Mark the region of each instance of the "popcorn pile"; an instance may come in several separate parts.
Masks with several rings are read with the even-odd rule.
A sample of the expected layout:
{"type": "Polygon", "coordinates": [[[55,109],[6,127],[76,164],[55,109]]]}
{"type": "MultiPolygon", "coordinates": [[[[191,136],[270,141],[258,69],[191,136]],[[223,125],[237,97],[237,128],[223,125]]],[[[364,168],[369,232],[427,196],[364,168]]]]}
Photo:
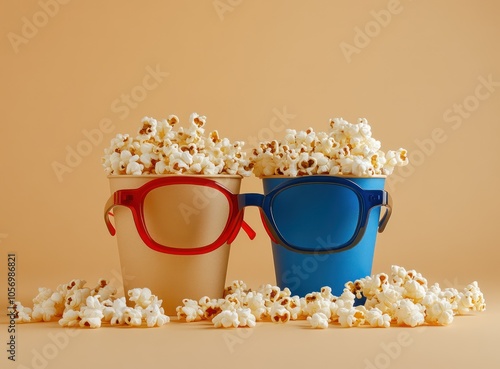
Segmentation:
{"type": "Polygon", "coordinates": [[[103,164],[106,174],[113,175],[182,174],[196,174],[213,175],[222,174],[248,176],[251,174],[251,164],[243,150],[244,142],[238,141],[232,143],[226,138],[221,138],[215,129],[206,136],[204,127],[206,122],[206,117],[193,113],[190,117],[190,125],[186,130],[182,127],[175,131],[174,126],[179,123],[179,118],[171,114],[167,119],[159,120],[147,117],[142,118],[142,127],[134,139],[127,134],[118,134],[111,142],[111,146],[104,151],[103,164]]]}
{"type": "Polygon", "coordinates": [[[114,295],[118,291],[104,279],[100,279],[96,287],[92,289],[85,286],[85,280],[75,279],[66,284],[59,285],[55,291],[48,288],[39,288],[39,293],[33,300],[34,305],[33,309],[24,306],[19,302],[14,302],[17,316],[16,323],[50,321],[55,317],[60,317],[58,322],[62,326],[73,327],[75,326],[97,328],[104,322],[114,325],[142,326],[144,321],[148,327],[161,326],[169,322],[170,318],[164,314],[164,310],[161,306],[162,302],[147,288],[136,288],[128,291],[129,301],[135,304],[133,308],[127,306],[125,297],[118,298],[114,295]]]}
{"type": "Polygon", "coordinates": [[[396,166],[403,166],[408,164],[407,150],[401,148],[395,151],[381,152],[381,143],[372,137],[371,128],[366,119],[362,118],[357,124],[352,124],[341,118],[330,119],[330,132],[315,132],[312,128],[302,131],[287,129],[284,139],[280,142],[276,140],[262,143],[253,150],[250,160],[253,165],[253,173],[259,177],[275,175],[281,175],[293,177],[307,175],[347,175],[360,176],[391,175],[396,166]]]}
{"type": "Polygon", "coordinates": [[[235,281],[225,289],[224,298],[212,299],[206,296],[198,300],[184,299],[183,304],[176,309],[178,318],[187,322],[210,320],[215,327],[254,327],[257,321],[271,321],[275,323],[285,323],[291,320],[306,319],[313,328],[327,328],[330,323],[346,327],[370,326],[375,327],[406,326],[413,327],[421,325],[447,325],[452,323],[455,315],[465,314],[471,311],[484,311],[486,306],[484,297],[476,282],[471,283],[460,292],[453,288],[441,289],[437,282],[429,287],[427,280],[419,273],[413,270],[408,271],[399,266],[392,266],[390,275],[382,273],[346,283],[343,293],[338,297],[333,295],[330,287],[324,287],[318,292],[309,293],[305,297],[293,296],[287,287],[282,290],[278,287],[267,284],[254,291],[250,290],[243,281],[235,281]],[[364,305],[355,306],[356,299],[366,298],[364,305]]]}

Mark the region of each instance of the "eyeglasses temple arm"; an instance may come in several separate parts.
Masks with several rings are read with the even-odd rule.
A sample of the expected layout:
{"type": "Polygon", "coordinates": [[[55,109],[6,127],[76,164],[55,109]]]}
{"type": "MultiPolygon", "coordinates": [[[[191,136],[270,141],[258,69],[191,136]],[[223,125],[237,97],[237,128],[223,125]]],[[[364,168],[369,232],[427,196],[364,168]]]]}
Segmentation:
{"type": "Polygon", "coordinates": [[[250,239],[253,240],[256,236],[256,232],[252,229],[250,225],[243,220],[241,226],[250,239]]]}
{"type": "Polygon", "coordinates": [[[116,233],[116,231],[110,220],[110,215],[114,214],[110,212],[115,205],[115,201],[114,194],[110,196],[110,197],[107,201],[104,208],[104,219],[109,232],[113,237],[116,233]]]}
{"type": "Polygon", "coordinates": [[[389,193],[385,191],[384,191],[386,198],[383,204],[382,205],[386,206],[386,210],[382,218],[379,223],[378,233],[382,233],[383,232],[388,222],[392,212],[392,199],[389,193]]]}

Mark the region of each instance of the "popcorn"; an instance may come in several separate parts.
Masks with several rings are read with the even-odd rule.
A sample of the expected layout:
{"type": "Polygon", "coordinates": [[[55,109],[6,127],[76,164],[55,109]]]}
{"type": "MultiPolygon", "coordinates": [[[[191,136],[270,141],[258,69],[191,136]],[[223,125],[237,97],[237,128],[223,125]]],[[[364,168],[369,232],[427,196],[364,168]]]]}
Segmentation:
{"type": "Polygon", "coordinates": [[[117,289],[113,286],[110,285],[108,281],[104,279],[100,279],[97,286],[91,291],[91,296],[98,295],[101,302],[109,299],[113,297],[117,293],[117,289]]]}
{"type": "Polygon", "coordinates": [[[65,304],[66,310],[69,309],[77,310],[81,307],[80,306],[84,304],[91,291],[89,288],[85,287],[84,288],[73,290],[71,290],[71,294],[68,294],[66,298],[65,304]]]}
{"type": "Polygon", "coordinates": [[[60,284],[55,291],[47,288],[40,288],[37,296],[33,299],[34,303],[33,309],[27,308],[16,302],[15,306],[16,316],[16,322],[20,323],[34,321],[49,321],[56,317],[60,318],[57,323],[64,327],[84,327],[97,328],[102,326],[103,322],[113,325],[119,325],[142,326],[144,322],[149,327],[159,327],[169,322],[170,318],[164,314],[164,310],[161,306],[162,302],[147,288],[138,288],[128,291],[129,301],[135,303],[135,308],[127,307],[126,297],[116,298],[116,288],[112,286],[104,279],[99,279],[97,286],[92,289],[85,287],[85,281],[76,279],[67,284],[60,284]]]}
{"type": "Polygon", "coordinates": [[[445,299],[438,299],[427,305],[426,304],[425,315],[425,321],[431,324],[447,325],[453,323],[454,315],[452,305],[445,299]]]}
{"type": "Polygon", "coordinates": [[[32,314],[31,314],[33,321],[37,322],[38,321],[43,321],[47,322],[51,320],[56,314],[55,302],[53,300],[49,299],[48,299],[39,304],[36,304],[33,308],[32,314]]]}
{"type": "Polygon", "coordinates": [[[86,300],[86,305],[81,308],[80,315],[81,319],[79,323],[81,327],[86,326],[92,328],[97,328],[101,326],[101,320],[104,316],[103,311],[104,307],[101,304],[98,296],[88,296],[86,300]]]}
{"type": "Polygon", "coordinates": [[[290,313],[279,301],[275,301],[272,305],[270,311],[270,313],[271,321],[275,323],[284,323],[288,322],[291,318],[291,314],[290,313]]]}
{"type": "MultiPolygon", "coordinates": [[[[212,299],[206,295],[198,301],[185,299],[182,306],[177,307],[178,313],[188,321],[211,320],[216,327],[253,327],[256,321],[269,318],[272,323],[286,323],[303,317],[314,328],[327,328],[329,323],[347,327],[367,326],[389,328],[392,324],[413,327],[425,324],[434,325],[446,325],[452,323],[455,315],[474,310],[481,311],[485,309],[484,297],[476,282],[471,283],[461,292],[449,288],[442,290],[437,283],[429,286],[427,281],[420,273],[397,266],[392,266],[390,275],[381,273],[345,283],[345,288],[340,296],[333,296],[330,286],[324,286],[317,292],[312,292],[303,297],[293,296],[288,288],[281,289],[270,284],[261,285],[256,291],[250,290],[243,281],[233,281],[225,290],[225,299],[212,299]],[[366,298],[365,304],[356,306],[356,299],[366,298]],[[187,314],[188,308],[192,309],[191,314],[187,314]]],[[[305,136],[301,135],[300,139],[305,140],[305,136]]]]}
{"type": "Polygon", "coordinates": [[[303,308],[304,314],[311,316],[317,313],[321,313],[325,315],[329,318],[331,317],[331,301],[323,297],[321,293],[317,292],[313,292],[305,295],[305,300],[306,304],[303,308]]]}
{"type": "Polygon", "coordinates": [[[256,319],[249,308],[237,308],[236,312],[238,316],[239,323],[238,327],[246,327],[244,326],[251,327],[255,327],[256,323],[256,319]]]}
{"type": "Polygon", "coordinates": [[[188,128],[181,127],[176,131],[173,126],[179,123],[179,118],[173,114],[160,121],[146,116],[141,121],[142,127],[136,136],[132,137],[126,134],[119,134],[111,140],[110,147],[105,150],[102,163],[106,173],[110,175],[185,174],[196,174],[213,175],[220,174],[250,176],[253,164],[246,158],[246,154],[243,150],[244,143],[240,141],[231,142],[226,138],[221,138],[216,130],[206,135],[205,131],[206,117],[194,113],[190,115],[188,128]]]}
{"type": "Polygon", "coordinates": [[[140,310],[133,308],[128,307],[124,309],[122,314],[123,322],[128,325],[133,326],[141,326],[142,322],[142,313],[140,310]]]}
{"type": "MultiPolygon", "coordinates": [[[[198,301],[184,298],[183,304],[176,309],[178,318],[190,322],[210,319],[215,327],[255,327],[257,321],[266,319],[275,323],[286,323],[292,320],[305,319],[311,327],[325,329],[331,324],[346,327],[371,326],[388,328],[393,324],[413,327],[421,325],[447,325],[452,323],[455,315],[465,314],[471,311],[485,311],[486,302],[477,282],[470,283],[461,291],[451,288],[441,289],[437,283],[430,285],[420,273],[397,266],[392,266],[390,276],[382,273],[347,282],[341,296],[334,296],[330,287],[324,286],[319,291],[309,293],[304,297],[292,296],[290,289],[266,284],[253,291],[242,281],[234,281],[224,290],[225,298],[213,299],[205,295],[198,301]],[[366,298],[365,305],[355,306],[356,299],[366,298]]],[[[47,321],[59,316],[58,324],[64,327],[82,327],[99,328],[102,324],[159,327],[171,321],[161,306],[162,302],[147,288],[136,288],[128,291],[129,302],[136,304],[133,308],[128,305],[125,297],[115,298],[116,289],[101,278],[93,289],[85,287],[85,281],[74,280],[67,284],[59,285],[55,291],[47,288],[40,288],[32,309],[25,307],[19,302],[15,303],[16,322],[47,321]]],[[[307,134],[299,137],[307,143],[307,134]]]]}
{"type": "Polygon", "coordinates": [[[419,301],[423,299],[423,298],[426,294],[426,290],[424,286],[415,280],[410,280],[406,282],[405,283],[403,287],[404,287],[403,297],[406,297],[411,299],[415,301],[419,301]]]}
{"type": "Polygon", "coordinates": [[[135,288],[133,289],[128,291],[129,300],[133,302],[135,302],[135,306],[137,307],[146,308],[153,302],[154,296],[149,288],[135,288]]]}
{"type": "Polygon", "coordinates": [[[330,119],[330,132],[316,132],[310,127],[306,131],[286,130],[284,139],[280,141],[275,140],[261,143],[254,149],[250,158],[250,163],[253,167],[253,173],[259,177],[275,175],[282,175],[291,177],[320,174],[325,175],[350,175],[368,177],[378,175],[391,175],[395,167],[407,165],[408,161],[407,151],[401,148],[397,150],[381,151],[381,143],[372,137],[371,128],[366,119],[359,119],[358,123],[352,124],[341,118],[330,119]]]}
{"type": "Polygon", "coordinates": [[[221,305],[226,300],[222,299],[211,299],[207,296],[205,296],[200,299],[198,303],[202,310],[203,314],[203,319],[211,320],[215,316],[222,311],[221,305]]]}
{"type": "Polygon", "coordinates": [[[224,310],[212,319],[212,322],[216,328],[224,327],[225,328],[234,327],[234,328],[238,327],[240,323],[238,315],[239,314],[235,311],[228,310],[224,310]]]}
{"type": "Polygon", "coordinates": [[[111,322],[112,319],[115,314],[114,303],[112,299],[109,299],[102,302],[103,310],[103,320],[106,322],[111,322]]]}
{"type": "Polygon", "coordinates": [[[177,316],[179,320],[183,319],[187,322],[191,322],[201,320],[201,318],[204,314],[203,310],[199,306],[197,301],[189,299],[184,299],[183,302],[184,306],[179,306],[176,308],[177,316]]]}
{"type": "Polygon", "coordinates": [[[283,302],[286,302],[285,307],[290,313],[290,316],[291,320],[297,320],[302,314],[302,309],[300,299],[298,296],[289,296],[291,297],[286,297],[281,300],[283,306],[283,302]]]}
{"type": "Polygon", "coordinates": [[[350,308],[342,308],[338,309],[337,313],[338,317],[338,321],[342,327],[349,327],[358,326],[363,324],[365,320],[365,316],[363,310],[352,307],[350,308]]]}
{"type": "Polygon", "coordinates": [[[113,312],[110,321],[111,325],[120,325],[125,324],[124,317],[124,313],[127,308],[126,301],[125,297],[124,297],[114,300],[112,307],[107,312],[108,317],[111,311],[113,312]]]}
{"type": "Polygon", "coordinates": [[[25,307],[18,301],[17,300],[14,304],[15,313],[16,315],[15,322],[17,323],[21,323],[30,322],[31,320],[32,309],[25,307]]]}
{"type": "Polygon", "coordinates": [[[58,322],[61,326],[66,327],[73,327],[79,325],[80,317],[80,312],[78,311],[72,310],[68,310],[63,313],[62,317],[58,322]]]}
{"type": "Polygon", "coordinates": [[[425,308],[421,304],[417,303],[416,304],[412,301],[408,299],[403,299],[396,302],[396,306],[395,317],[397,319],[397,323],[413,327],[424,324],[425,318],[424,314],[425,308]]]}
{"type": "Polygon", "coordinates": [[[486,309],[486,305],[483,293],[479,289],[477,281],[475,281],[465,287],[464,292],[461,296],[463,296],[467,298],[470,298],[471,303],[472,301],[472,306],[471,310],[474,311],[483,311],[486,309]]]}
{"type": "Polygon", "coordinates": [[[268,315],[268,310],[266,306],[266,302],[263,293],[257,292],[249,291],[246,297],[246,305],[250,309],[252,314],[255,316],[256,320],[260,320],[264,318],[264,317],[268,315]]]}
{"type": "Polygon", "coordinates": [[[324,314],[322,313],[315,313],[311,316],[307,316],[307,320],[310,324],[312,328],[315,328],[324,329],[328,327],[329,318],[324,314]]]}
{"type": "Polygon", "coordinates": [[[389,328],[391,323],[391,319],[390,315],[383,313],[380,309],[376,308],[372,308],[365,313],[365,321],[369,323],[370,326],[375,327],[380,327],[389,328]]]}

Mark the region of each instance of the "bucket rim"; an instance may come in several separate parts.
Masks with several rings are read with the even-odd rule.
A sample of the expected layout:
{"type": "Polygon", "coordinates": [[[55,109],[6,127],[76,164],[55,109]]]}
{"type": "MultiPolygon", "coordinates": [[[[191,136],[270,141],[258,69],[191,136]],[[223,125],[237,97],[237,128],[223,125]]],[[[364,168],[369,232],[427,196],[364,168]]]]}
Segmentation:
{"type": "Polygon", "coordinates": [[[311,174],[313,175],[301,176],[295,176],[279,175],[275,175],[259,176],[256,178],[262,179],[283,178],[283,179],[287,178],[291,179],[305,177],[312,176],[310,177],[319,176],[337,177],[340,178],[353,178],[368,179],[372,178],[377,179],[385,179],[389,176],[385,175],[361,176],[351,175],[340,175],[318,174],[311,174]]]}
{"type": "Polygon", "coordinates": [[[107,175],[107,179],[127,178],[125,179],[136,178],[154,178],[177,177],[193,177],[214,178],[228,178],[241,179],[244,177],[240,175],[218,174],[213,175],[201,174],[142,174],[140,175],[114,174],[112,175],[107,175]]]}

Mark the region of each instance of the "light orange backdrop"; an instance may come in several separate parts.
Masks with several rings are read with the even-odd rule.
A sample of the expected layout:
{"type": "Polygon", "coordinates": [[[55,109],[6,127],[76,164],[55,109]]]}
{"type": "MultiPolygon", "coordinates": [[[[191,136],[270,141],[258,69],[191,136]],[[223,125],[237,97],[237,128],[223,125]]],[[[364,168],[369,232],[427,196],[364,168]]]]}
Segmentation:
{"type": "MultiPolygon", "coordinates": [[[[282,138],[285,128],[327,130],[329,118],[341,116],[350,121],[365,116],[385,149],[407,148],[412,162],[404,171],[397,171],[387,186],[394,200],[394,214],[385,232],[378,239],[373,272],[387,271],[392,263],[422,272],[430,281],[458,287],[477,279],[491,300],[497,295],[499,248],[499,218],[500,56],[498,45],[500,5],[495,1],[306,1],[222,0],[176,1],[43,1],[3,2],[0,13],[1,43],[0,203],[0,306],[5,306],[7,252],[16,252],[18,298],[28,304],[39,286],[54,287],[76,277],[94,283],[100,276],[121,283],[116,239],[108,235],[101,215],[110,190],[101,163],[102,152],[116,133],[136,133],[142,116],[162,118],[175,113],[185,125],[191,112],[207,115],[207,130],[217,129],[222,136],[251,143],[259,139],[282,138]],[[67,155],[70,150],[81,150],[81,159],[67,155]],[[290,118],[284,123],[275,118],[285,111],[290,118]]],[[[244,279],[251,287],[275,282],[270,244],[255,207],[246,211],[246,219],[259,234],[253,242],[240,233],[231,250],[227,280],[244,279]]],[[[252,177],[243,179],[242,192],[262,192],[260,180],[252,177]]]]}

